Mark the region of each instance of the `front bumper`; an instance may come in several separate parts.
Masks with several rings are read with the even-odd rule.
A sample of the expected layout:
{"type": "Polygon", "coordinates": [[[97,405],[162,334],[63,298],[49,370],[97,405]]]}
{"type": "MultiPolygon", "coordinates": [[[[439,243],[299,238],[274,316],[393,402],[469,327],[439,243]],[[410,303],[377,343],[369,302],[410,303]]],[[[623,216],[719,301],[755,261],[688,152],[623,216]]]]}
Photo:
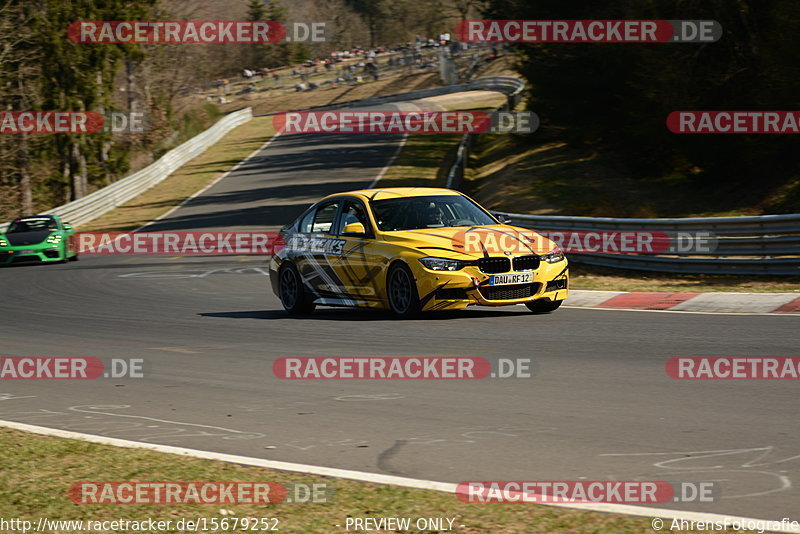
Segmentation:
{"type": "Polygon", "coordinates": [[[504,306],[522,304],[539,300],[559,301],[568,298],[569,286],[568,264],[566,260],[554,264],[542,263],[535,271],[522,271],[533,273],[532,282],[524,284],[488,286],[490,274],[481,272],[477,267],[468,267],[459,271],[434,271],[426,269],[419,264],[414,271],[424,310],[459,309],[472,305],[495,306],[504,306]]]}
{"type": "Polygon", "coordinates": [[[13,263],[38,262],[44,262],[63,261],[64,257],[64,253],[60,245],[49,245],[45,246],[38,245],[34,247],[28,246],[9,246],[0,248],[0,265],[7,265],[13,263]]]}

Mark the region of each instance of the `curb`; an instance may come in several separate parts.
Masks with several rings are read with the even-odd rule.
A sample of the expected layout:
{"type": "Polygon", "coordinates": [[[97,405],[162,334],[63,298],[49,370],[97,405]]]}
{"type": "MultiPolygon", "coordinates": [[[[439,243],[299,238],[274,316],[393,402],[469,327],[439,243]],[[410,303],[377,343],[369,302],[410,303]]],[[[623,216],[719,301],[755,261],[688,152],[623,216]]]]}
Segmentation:
{"type": "Polygon", "coordinates": [[[632,292],[585,290],[570,290],[569,296],[564,305],[570,307],[578,307],[612,309],[675,311],[694,312],[743,313],[800,314],[800,294],[794,293],[729,293],[725,292],[703,293],[684,292],[680,293],[660,292],[632,292]]]}

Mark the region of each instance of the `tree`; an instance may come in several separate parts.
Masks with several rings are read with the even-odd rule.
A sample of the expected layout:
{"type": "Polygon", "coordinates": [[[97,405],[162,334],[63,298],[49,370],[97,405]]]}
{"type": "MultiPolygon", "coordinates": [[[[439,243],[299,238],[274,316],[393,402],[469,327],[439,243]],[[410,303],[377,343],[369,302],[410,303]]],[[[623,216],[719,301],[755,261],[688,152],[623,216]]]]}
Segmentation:
{"type": "Polygon", "coordinates": [[[575,0],[566,4],[560,0],[539,0],[533,4],[516,0],[491,0],[487,17],[497,19],[712,19],[720,22],[725,32],[720,42],[702,44],[588,44],[541,43],[516,46],[520,58],[518,70],[529,81],[530,95],[529,107],[541,116],[543,129],[531,142],[550,131],[573,143],[591,143],[617,155],[613,159],[633,176],[646,177],[695,168],[691,178],[709,183],[727,184],[750,179],[768,166],[773,174],[789,173],[795,141],[786,136],[683,136],[670,133],[664,123],[670,111],[699,109],[796,109],[800,78],[794,52],[799,44],[800,5],[792,0],[776,0],[756,4],[747,0],[688,0],[678,3],[667,0],[575,0]]]}
{"type": "MultiPolygon", "coordinates": [[[[2,90],[0,98],[0,110],[21,111],[35,108],[38,92],[36,84],[40,63],[40,56],[33,45],[33,39],[29,26],[31,15],[19,2],[9,0],[0,6],[0,86],[2,90]]],[[[4,208],[18,208],[22,214],[32,214],[34,210],[33,193],[33,185],[29,168],[31,156],[31,140],[27,134],[0,136],[0,173],[3,177],[2,188],[8,190],[18,201],[4,208]]]]}
{"type": "MultiPolygon", "coordinates": [[[[249,68],[260,68],[270,62],[271,53],[269,44],[256,43],[246,45],[245,52],[244,65],[249,68]]],[[[259,21],[270,20],[268,13],[263,0],[249,0],[248,5],[247,20],[252,21],[259,21]]]]}
{"type": "Polygon", "coordinates": [[[380,43],[379,35],[387,21],[386,13],[387,3],[385,0],[346,0],[347,4],[364,19],[368,29],[370,41],[369,46],[374,47],[380,43]]]}

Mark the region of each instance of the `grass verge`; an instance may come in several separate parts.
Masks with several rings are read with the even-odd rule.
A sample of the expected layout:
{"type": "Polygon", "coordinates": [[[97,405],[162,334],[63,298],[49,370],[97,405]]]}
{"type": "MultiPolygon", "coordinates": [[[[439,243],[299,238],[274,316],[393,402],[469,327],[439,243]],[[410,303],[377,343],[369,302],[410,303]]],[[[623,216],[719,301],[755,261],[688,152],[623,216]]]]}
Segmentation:
{"type": "MultiPolygon", "coordinates": [[[[143,450],[119,448],[74,440],[48,437],[7,429],[0,429],[0,446],[4,452],[0,460],[0,501],[5,519],[17,518],[37,522],[41,516],[53,520],[126,520],[167,519],[221,518],[278,517],[280,533],[319,533],[344,532],[346,517],[438,517],[455,519],[453,531],[463,534],[501,532],[506,534],[527,533],[619,534],[652,532],[650,519],[525,504],[462,504],[454,495],[438,492],[377,485],[197,459],[143,450]],[[325,504],[225,505],[77,505],[68,498],[68,490],[75,482],[117,482],[121,481],[160,482],[166,481],[316,483],[325,482],[334,487],[333,501],[325,504]]],[[[179,532],[173,529],[161,532],[179,532]]]]}
{"type": "MultiPolygon", "coordinates": [[[[462,137],[462,134],[419,134],[408,136],[402,150],[377,185],[381,187],[444,187],[449,169],[454,160],[458,145],[462,137]]],[[[457,93],[421,99],[416,101],[423,109],[446,110],[489,110],[497,108],[505,101],[505,96],[491,91],[471,91],[467,93],[457,93]]]]}
{"type": "Polygon", "coordinates": [[[271,88],[265,84],[260,91],[238,95],[229,96],[229,102],[220,106],[226,112],[248,106],[252,107],[255,115],[267,113],[301,109],[314,106],[330,105],[347,101],[380,96],[386,96],[416,90],[433,88],[441,85],[438,73],[429,71],[404,71],[383,76],[379,81],[368,81],[356,84],[344,84],[334,87],[327,85],[312,91],[295,91],[290,88],[271,88]]]}
{"type": "Polygon", "coordinates": [[[781,185],[767,179],[745,186],[733,180],[722,183],[697,183],[691,172],[670,174],[655,178],[642,179],[630,175],[620,164],[617,156],[608,155],[593,145],[574,146],[540,132],[526,136],[492,135],[483,136],[476,144],[471,162],[471,172],[464,184],[465,190],[489,207],[521,213],[605,217],[684,217],[745,216],[795,212],[799,204],[792,205],[800,195],[800,178],[781,185]]]}

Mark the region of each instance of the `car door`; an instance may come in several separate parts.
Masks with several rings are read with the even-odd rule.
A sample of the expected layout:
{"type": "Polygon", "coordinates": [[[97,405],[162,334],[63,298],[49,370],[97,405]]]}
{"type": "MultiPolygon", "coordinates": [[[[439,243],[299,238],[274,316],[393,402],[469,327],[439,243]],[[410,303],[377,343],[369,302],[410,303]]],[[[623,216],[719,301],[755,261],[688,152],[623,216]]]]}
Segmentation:
{"type": "Polygon", "coordinates": [[[357,301],[378,301],[380,297],[378,277],[382,271],[385,260],[380,254],[380,248],[375,240],[375,232],[364,205],[358,198],[346,198],[343,202],[335,232],[336,236],[344,240],[343,253],[337,258],[331,258],[335,270],[341,283],[341,290],[357,301]],[[366,231],[364,235],[345,234],[345,227],[352,223],[361,223],[366,231]]]}
{"type": "MultiPolygon", "coordinates": [[[[342,255],[344,240],[333,235],[342,199],[334,199],[320,204],[300,220],[298,232],[292,235],[288,244],[289,254],[299,271],[307,287],[319,298],[326,300],[341,300],[347,298],[342,293],[340,280],[332,265],[342,255]]],[[[345,304],[348,302],[331,302],[345,304]]]]}

